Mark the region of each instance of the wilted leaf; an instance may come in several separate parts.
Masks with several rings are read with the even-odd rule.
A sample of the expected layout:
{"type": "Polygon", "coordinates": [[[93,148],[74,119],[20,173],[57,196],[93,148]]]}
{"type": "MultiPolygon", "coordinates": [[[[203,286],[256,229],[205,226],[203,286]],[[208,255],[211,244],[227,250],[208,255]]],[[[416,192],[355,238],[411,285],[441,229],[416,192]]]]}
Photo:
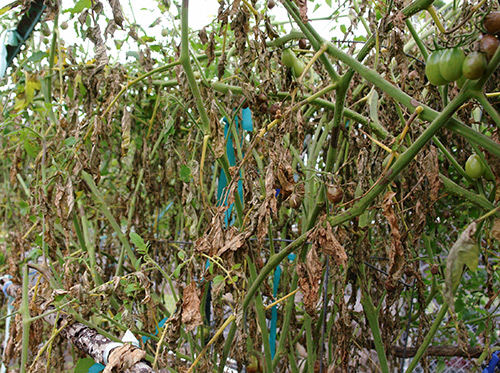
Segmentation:
{"type": "Polygon", "coordinates": [[[476,242],[474,237],[477,227],[475,222],[473,222],[464,230],[452,247],[447,257],[445,273],[445,286],[444,297],[452,312],[454,311],[454,296],[458,287],[465,265],[472,271],[475,271],[477,267],[479,259],[479,247],[476,242]]]}
{"type": "Polygon", "coordinates": [[[306,258],[306,263],[299,263],[297,270],[299,277],[298,283],[304,297],[303,299],[306,312],[311,316],[315,314],[315,308],[319,298],[319,287],[322,274],[322,265],[319,259],[315,248],[313,247],[309,251],[306,258]]]}
{"type": "Polygon", "coordinates": [[[196,284],[193,280],[184,290],[183,295],[183,302],[182,321],[186,326],[186,331],[192,331],[198,326],[203,324],[201,315],[200,310],[200,300],[197,293],[196,284]]]}
{"type": "Polygon", "coordinates": [[[500,219],[496,219],[493,224],[493,226],[491,230],[491,233],[496,240],[499,241],[500,241],[500,219]]]}
{"type": "Polygon", "coordinates": [[[394,287],[396,283],[402,276],[405,263],[405,259],[401,241],[401,236],[398,225],[397,218],[392,208],[392,198],[397,194],[393,192],[389,192],[384,196],[383,203],[383,215],[388,220],[391,230],[391,244],[389,250],[389,276],[386,282],[386,287],[394,287]]]}
{"type": "Polygon", "coordinates": [[[309,239],[313,241],[315,247],[319,247],[325,254],[332,256],[335,261],[337,265],[345,265],[347,261],[347,255],[344,248],[336,238],[333,233],[332,227],[328,221],[326,224],[326,228],[323,228],[320,224],[319,228],[313,231],[309,239]]]}
{"type": "Polygon", "coordinates": [[[220,256],[225,252],[230,249],[233,251],[235,251],[242,247],[244,242],[245,242],[245,234],[244,232],[240,232],[238,233],[237,229],[233,227],[231,227],[226,234],[224,246],[219,249],[217,253],[218,256],[220,256]]]}
{"type": "Polygon", "coordinates": [[[439,190],[441,185],[439,174],[439,167],[437,151],[434,146],[430,146],[430,148],[422,163],[425,174],[429,182],[430,189],[429,196],[431,201],[436,201],[438,197],[439,190]]]}
{"type": "Polygon", "coordinates": [[[126,155],[130,145],[131,135],[131,131],[132,119],[129,112],[126,107],[125,109],[124,107],[121,123],[122,133],[122,137],[121,148],[122,156],[126,155]]]}
{"type": "Polygon", "coordinates": [[[112,9],[113,16],[114,22],[122,28],[123,28],[123,21],[125,20],[119,0],[108,0],[109,3],[112,9]]]}
{"type": "Polygon", "coordinates": [[[127,371],[131,367],[142,360],[146,356],[146,352],[131,345],[127,343],[123,345],[112,350],[109,356],[108,363],[104,369],[103,373],[110,373],[114,371],[127,371]]]}

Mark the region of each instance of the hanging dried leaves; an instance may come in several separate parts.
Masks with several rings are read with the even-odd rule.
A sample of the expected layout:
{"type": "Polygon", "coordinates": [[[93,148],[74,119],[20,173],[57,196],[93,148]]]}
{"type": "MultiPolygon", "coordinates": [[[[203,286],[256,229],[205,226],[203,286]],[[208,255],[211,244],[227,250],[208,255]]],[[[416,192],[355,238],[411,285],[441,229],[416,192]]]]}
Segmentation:
{"type": "Polygon", "coordinates": [[[125,19],[120,2],[119,0],[108,0],[109,3],[112,9],[113,17],[114,22],[123,29],[123,23],[125,19]]]}
{"type": "MultiPolygon", "coordinates": [[[[336,238],[333,232],[333,230],[329,222],[326,222],[325,228],[321,222],[320,222],[315,230],[312,231],[308,239],[313,242],[313,247],[318,248],[323,251],[323,253],[332,257],[337,265],[345,266],[347,262],[347,255],[344,248],[336,238]]],[[[321,221],[325,221],[322,218],[321,221]]]]}
{"type": "Polygon", "coordinates": [[[386,282],[386,287],[392,290],[395,286],[397,281],[401,279],[405,263],[405,259],[401,241],[401,235],[399,230],[397,218],[392,207],[392,200],[396,193],[392,192],[389,192],[384,196],[382,205],[383,209],[382,213],[389,223],[391,230],[391,242],[388,255],[389,255],[389,276],[386,282]]]}
{"type": "Polygon", "coordinates": [[[197,327],[203,324],[201,315],[200,310],[200,300],[197,292],[196,283],[192,280],[189,285],[184,289],[183,296],[182,317],[182,321],[186,326],[186,331],[192,331],[197,327]]]}
{"type": "Polygon", "coordinates": [[[437,150],[435,146],[430,146],[430,148],[424,159],[422,164],[424,172],[429,182],[430,189],[429,196],[431,201],[435,201],[437,200],[441,183],[439,175],[439,166],[437,150]]]}
{"type": "Polygon", "coordinates": [[[313,246],[309,251],[306,258],[306,263],[299,263],[297,266],[297,272],[299,276],[298,284],[303,294],[303,300],[306,312],[310,315],[315,317],[316,311],[316,305],[319,299],[319,289],[322,272],[322,264],[319,259],[316,249],[313,246]]]}
{"type": "Polygon", "coordinates": [[[445,286],[444,297],[449,306],[450,310],[454,313],[454,297],[462,276],[465,266],[467,266],[471,271],[475,271],[477,267],[479,259],[479,248],[474,237],[477,227],[477,223],[473,222],[464,230],[452,247],[449,253],[446,261],[445,278],[445,286]]]}
{"type": "Polygon", "coordinates": [[[124,108],[121,123],[122,136],[121,149],[122,156],[125,156],[127,154],[130,144],[130,136],[132,123],[132,119],[130,114],[127,108],[124,108]]]}

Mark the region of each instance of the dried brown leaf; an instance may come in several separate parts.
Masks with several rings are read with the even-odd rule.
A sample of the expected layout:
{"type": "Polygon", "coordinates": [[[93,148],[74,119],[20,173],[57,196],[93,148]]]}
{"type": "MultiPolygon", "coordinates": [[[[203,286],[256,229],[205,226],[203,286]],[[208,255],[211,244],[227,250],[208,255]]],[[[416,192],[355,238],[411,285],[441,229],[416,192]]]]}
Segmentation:
{"type": "Polygon", "coordinates": [[[245,241],[246,234],[243,232],[238,233],[237,229],[233,227],[230,227],[226,234],[224,246],[219,249],[216,255],[220,256],[228,250],[230,249],[233,251],[235,251],[242,247],[245,241]]]}
{"type": "Polygon", "coordinates": [[[392,207],[392,199],[396,193],[392,192],[387,192],[383,199],[382,205],[383,209],[382,213],[389,223],[391,230],[391,244],[389,250],[389,276],[386,282],[386,286],[390,287],[394,287],[396,282],[402,277],[403,271],[405,264],[405,259],[401,241],[401,235],[399,230],[397,218],[392,207]]]}
{"type": "Polygon", "coordinates": [[[123,23],[125,19],[119,0],[108,0],[109,3],[112,9],[113,16],[114,22],[118,25],[123,29],[123,23]]]}
{"type": "Polygon", "coordinates": [[[124,108],[121,122],[122,136],[121,148],[122,156],[126,155],[130,145],[131,135],[131,131],[132,119],[130,114],[127,108],[124,108]]]}
{"type": "Polygon", "coordinates": [[[496,240],[500,241],[500,219],[496,219],[493,224],[493,226],[491,230],[491,233],[496,240]]]}
{"type": "Polygon", "coordinates": [[[303,294],[303,300],[306,311],[311,316],[315,315],[315,308],[319,298],[319,287],[322,274],[322,266],[315,248],[313,247],[309,251],[306,258],[306,263],[300,263],[297,267],[297,272],[299,276],[298,284],[303,294]]]}
{"type": "Polygon", "coordinates": [[[326,223],[326,228],[320,227],[313,232],[313,236],[311,238],[315,245],[321,249],[325,254],[332,256],[335,261],[337,265],[341,265],[345,266],[347,259],[347,255],[344,248],[336,238],[334,234],[331,226],[329,222],[326,223]]]}
{"type": "Polygon", "coordinates": [[[127,370],[134,365],[142,360],[146,356],[146,352],[131,345],[127,343],[123,345],[112,350],[109,357],[108,362],[103,372],[104,373],[110,373],[114,371],[122,372],[127,370]]]}
{"type": "Polygon", "coordinates": [[[193,281],[184,289],[183,296],[183,302],[182,321],[186,326],[186,331],[192,331],[197,327],[203,324],[201,315],[200,310],[200,306],[201,302],[197,293],[196,283],[193,281]]]}
{"type": "Polygon", "coordinates": [[[306,23],[309,21],[307,14],[307,0],[297,0],[297,3],[299,7],[299,14],[303,22],[306,23]]]}
{"type": "Polygon", "coordinates": [[[441,183],[439,175],[439,167],[437,149],[433,146],[431,146],[422,163],[425,174],[429,182],[430,189],[429,196],[431,201],[435,201],[437,200],[441,183]]]}

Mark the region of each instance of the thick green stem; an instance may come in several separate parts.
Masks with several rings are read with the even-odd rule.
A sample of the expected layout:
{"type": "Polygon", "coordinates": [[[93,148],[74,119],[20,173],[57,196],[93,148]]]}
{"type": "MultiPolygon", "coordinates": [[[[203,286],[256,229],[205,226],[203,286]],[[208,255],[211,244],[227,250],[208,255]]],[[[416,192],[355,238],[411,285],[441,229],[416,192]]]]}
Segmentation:
{"type": "Polygon", "coordinates": [[[422,358],[426,351],[446,314],[448,309],[448,303],[443,303],[440,310],[429,331],[426,335],[421,346],[420,346],[418,350],[406,371],[406,373],[412,372],[418,364],[421,358],[422,358]]]}
{"type": "MultiPolygon", "coordinates": [[[[265,312],[262,299],[262,297],[259,293],[255,298],[255,307],[262,337],[262,342],[264,349],[265,363],[266,371],[272,372],[272,361],[270,345],[267,325],[265,312]]],[[[257,276],[255,265],[249,258],[247,258],[249,265],[250,275],[253,282],[257,276]]]]}
{"type": "Polygon", "coordinates": [[[181,21],[181,46],[180,61],[183,67],[185,73],[199,113],[201,121],[201,127],[204,135],[210,135],[210,123],[208,115],[203,102],[199,88],[194,75],[190,61],[189,52],[189,37],[188,16],[189,0],[182,0],[181,21]]]}
{"type": "MultiPolygon", "coordinates": [[[[379,360],[380,367],[383,373],[389,373],[389,369],[383,341],[381,335],[378,317],[379,311],[374,305],[371,297],[367,288],[366,279],[361,284],[361,289],[362,293],[361,302],[364,312],[369,324],[373,337],[374,344],[376,349],[379,360]]],[[[364,268],[361,271],[364,276],[364,268]]],[[[361,267],[364,267],[362,264],[361,267]]]]}

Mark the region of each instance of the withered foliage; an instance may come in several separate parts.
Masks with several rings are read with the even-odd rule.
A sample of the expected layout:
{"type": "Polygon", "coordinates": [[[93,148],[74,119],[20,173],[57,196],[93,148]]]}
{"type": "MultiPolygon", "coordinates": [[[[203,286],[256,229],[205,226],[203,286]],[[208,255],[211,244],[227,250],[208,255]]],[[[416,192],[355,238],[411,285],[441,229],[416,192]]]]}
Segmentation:
{"type": "MultiPolygon", "coordinates": [[[[267,343],[276,344],[276,371],[290,371],[292,356],[300,367],[314,354],[325,371],[368,371],[378,369],[373,334],[360,298],[362,288],[372,300],[383,344],[391,369],[402,363],[391,351],[406,342],[400,336],[408,330],[408,347],[421,345],[441,300],[436,290],[444,281],[444,262],[458,232],[487,211],[478,211],[500,200],[496,185],[500,178],[500,162],[494,152],[483,152],[493,175],[471,183],[460,170],[471,153],[485,150],[449,124],[422,143],[419,139],[429,126],[429,107],[438,112],[461,91],[451,83],[443,100],[442,90],[427,84],[421,50],[413,45],[403,11],[410,1],[359,3],[359,14],[350,2],[332,13],[332,23],[349,18],[341,39],[331,42],[378,75],[377,86],[325,51],[300,82],[280,56],[286,47],[305,65],[315,53],[295,30],[290,34],[273,20],[267,4],[251,1],[220,1],[216,19],[199,31],[191,31],[188,48],[200,95],[194,98],[180,59],[179,22],[168,14],[169,1],[158,2],[162,15],[148,26],[131,24],[119,0],[91,1],[76,12],[59,13],[59,20],[71,14],[80,36],[91,41],[88,55],[77,45],[65,45],[56,37],[52,51],[30,49],[45,42],[28,43],[7,73],[6,88],[1,97],[0,134],[0,269],[21,284],[20,268],[29,261],[45,274],[43,281],[31,283],[30,316],[42,314],[44,304],[55,303],[66,313],[80,316],[116,335],[127,329],[144,332],[143,349],[156,357],[159,366],[185,372],[193,362],[183,358],[202,353],[197,370],[212,371],[226,357],[234,360],[237,370],[266,369],[267,343]],[[333,85],[332,71],[352,78],[348,84],[320,93],[333,85]],[[379,43],[358,37],[362,16],[379,43]],[[409,100],[426,105],[426,112],[409,123],[413,108],[406,105],[409,100]],[[249,289],[254,289],[248,266],[255,265],[259,282],[257,291],[248,299],[249,289]],[[333,184],[341,193],[341,201],[332,202],[326,190],[333,184]],[[232,331],[220,329],[231,314],[237,317],[232,331]],[[114,46],[130,50],[124,58],[116,58],[114,46]],[[91,175],[98,192],[82,178],[83,170],[91,175]],[[264,307],[278,300],[274,308],[262,309],[254,299],[259,296],[264,307]],[[394,92],[380,87],[381,78],[393,85],[394,92]],[[261,330],[261,322],[276,326],[276,330],[261,330]],[[142,243],[131,239],[131,231],[142,238],[142,243]],[[151,35],[164,28],[163,37],[151,35]],[[417,143],[419,151],[407,157],[417,143]]],[[[477,242],[484,246],[477,273],[467,278],[470,288],[457,288],[464,263],[458,262],[452,283],[457,312],[464,316],[463,304],[481,304],[483,290],[495,310],[498,284],[495,257],[500,235],[500,223],[486,220],[477,242]]],[[[495,114],[468,100],[454,114],[491,148],[500,144],[495,114]]],[[[22,349],[23,319],[17,315],[13,319],[4,360],[15,364],[22,349]]],[[[39,347],[52,336],[52,329],[39,321],[30,324],[30,365],[39,347]]],[[[307,27],[313,27],[311,3],[301,0],[286,2],[307,27]]],[[[36,361],[33,372],[47,362],[60,368],[68,355],[62,347],[36,361]]],[[[457,338],[450,328],[441,330],[441,342],[467,348],[464,329],[457,338]]],[[[61,9],[58,1],[48,1],[43,20],[48,26],[61,9]]],[[[486,341],[492,335],[495,324],[492,319],[480,329],[486,341]]],[[[497,89],[500,74],[495,73],[487,84],[487,93],[497,89]]],[[[445,33],[438,42],[451,46],[457,40],[445,33]]],[[[25,0],[18,12],[26,12],[31,1],[25,0]]],[[[487,99],[495,109],[499,107],[493,95],[487,99]]],[[[427,47],[434,48],[431,38],[424,38],[427,47]]]]}

